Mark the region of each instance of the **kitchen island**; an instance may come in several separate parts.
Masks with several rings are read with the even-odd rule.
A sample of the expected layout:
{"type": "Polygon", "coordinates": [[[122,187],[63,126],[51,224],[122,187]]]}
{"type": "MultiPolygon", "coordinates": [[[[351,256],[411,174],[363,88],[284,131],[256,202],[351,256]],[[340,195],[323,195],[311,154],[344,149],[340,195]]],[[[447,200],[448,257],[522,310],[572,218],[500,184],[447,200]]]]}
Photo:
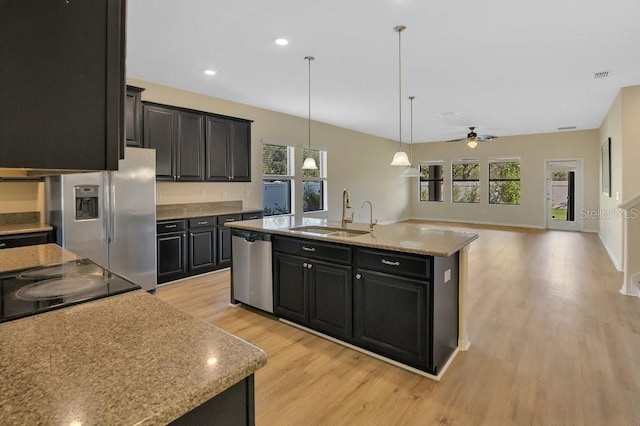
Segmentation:
{"type": "MultiPolygon", "coordinates": [[[[246,420],[241,424],[252,424],[253,373],[266,363],[266,354],[260,349],[207,323],[190,316],[140,289],[125,293],[0,324],[0,417],[2,424],[129,424],[160,425],[175,421],[196,422],[204,416],[212,421],[229,413],[220,412],[218,402],[233,403],[246,413],[238,413],[246,420]]],[[[53,244],[3,250],[0,259],[0,274],[13,270],[77,259],[75,255],[53,244]]]]}
{"type": "MultiPolygon", "coordinates": [[[[341,223],[321,219],[288,216],[274,217],[229,224],[237,235],[249,239],[272,240],[274,314],[289,323],[429,377],[439,379],[459,350],[467,350],[469,346],[466,325],[466,300],[468,249],[470,243],[479,237],[475,234],[443,230],[432,227],[417,228],[398,224],[375,226],[372,232],[366,224],[350,224],[343,228],[341,223]],[[270,238],[252,236],[251,232],[269,234],[270,238]]],[[[234,302],[234,284],[232,267],[232,302],[234,302]]]]}

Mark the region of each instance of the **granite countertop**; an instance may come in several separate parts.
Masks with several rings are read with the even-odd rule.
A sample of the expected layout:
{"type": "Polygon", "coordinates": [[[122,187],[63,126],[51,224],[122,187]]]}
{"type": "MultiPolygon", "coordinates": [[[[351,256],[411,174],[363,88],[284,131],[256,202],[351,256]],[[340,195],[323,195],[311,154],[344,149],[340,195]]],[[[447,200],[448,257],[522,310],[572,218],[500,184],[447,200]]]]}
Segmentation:
{"type": "Polygon", "coordinates": [[[39,223],[16,224],[12,224],[0,225],[0,235],[9,235],[26,233],[46,231],[50,231],[54,228],[52,226],[44,224],[39,223]]]}
{"type": "Polygon", "coordinates": [[[241,202],[213,202],[209,203],[194,203],[184,204],[162,205],[156,206],[156,221],[183,219],[189,218],[233,214],[251,213],[256,212],[261,212],[262,208],[243,208],[241,202]]]}
{"type": "MultiPolygon", "coordinates": [[[[381,225],[376,225],[372,233],[367,233],[362,235],[345,237],[297,231],[290,228],[301,226],[325,226],[337,228],[341,228],[341,222],[322,219],[293,216],[280,216],[232,223],[226,223],[229,227],[253,231],[260,231],[275,234],[367,247],[410,253],[447,257],[455,253],[478,238],[477,234],[444,230],[431,226],[418,227],[399,224],[381,225]]],[[[349,223],[346,228],[358,230],[369,230],[368,224],[358,223],[349,223]]]]}
{"type": "MultiPolygon", "coordinates": [[[[210,399],[251,374],[266,363],[266,354],[260,349],[207,323],[185,313],[141,290],[126,293],[0,324],[0,424],[123,424],[164,425],[210,399]]],[[[74,255],[53,244],[3,250],[0,259],[3,268],[15,269],[32,264],[39,258],[42,263],[52,263],[74,255]]]]}
{"type": "Polygon", "coordinates": [[[0,253],[0,273],[11,271],[46,265],[63,263],[63,262],[81,259],[78,256],[66,250],[55,244],[44,244],[38,245],[4,249],[0,253]]]}

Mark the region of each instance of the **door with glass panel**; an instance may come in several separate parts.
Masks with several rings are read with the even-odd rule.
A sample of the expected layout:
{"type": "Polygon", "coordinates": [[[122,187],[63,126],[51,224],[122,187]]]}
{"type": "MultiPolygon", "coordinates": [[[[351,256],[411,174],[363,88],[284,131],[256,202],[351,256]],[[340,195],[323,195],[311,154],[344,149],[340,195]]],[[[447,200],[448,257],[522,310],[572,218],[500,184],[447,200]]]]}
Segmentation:
{"type": "Polygon", "coordinates": [[[546,160],[546,223],[548,229],[569,230],[582,230],[582,224],[581,216],[582,210],[582,159],[575,160],[546,160]]]}

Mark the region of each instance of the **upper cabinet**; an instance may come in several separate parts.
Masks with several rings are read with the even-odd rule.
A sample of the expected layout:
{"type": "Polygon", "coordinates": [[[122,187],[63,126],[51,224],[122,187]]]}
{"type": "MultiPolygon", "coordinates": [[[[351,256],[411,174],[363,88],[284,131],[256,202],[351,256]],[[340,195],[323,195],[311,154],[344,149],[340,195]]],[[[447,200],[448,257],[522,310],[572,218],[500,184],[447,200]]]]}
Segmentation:
{"type": "Polygon", "coordinates": [[[126,89],[124,122],[125,124],[125,138],[127,146],[143,148],[142,127],[143,114],[142,107],[141,94],[145,89],[133,86],[127,86],[126,89]]]}
{"type": "Polygon", "coordinates": [[[33,0],[27,1],[9,0],[0,2],[0,73],[0,92],[4,102],[0,102],[0,167],[52,170],[116,170],[124,138],[125,62],[125,0],[67,1],[33,0]]]}
{"type": "Polygon", "coordinates": [[[251,180],[250,166],[251,160],[251,135],[250,131],[251,121],[162,105],[148,102],[143,102],[144,118],[144,146],[156,149],[156,171],[158,180],[189,181],[237,181],[246,182],[251,180]]]}

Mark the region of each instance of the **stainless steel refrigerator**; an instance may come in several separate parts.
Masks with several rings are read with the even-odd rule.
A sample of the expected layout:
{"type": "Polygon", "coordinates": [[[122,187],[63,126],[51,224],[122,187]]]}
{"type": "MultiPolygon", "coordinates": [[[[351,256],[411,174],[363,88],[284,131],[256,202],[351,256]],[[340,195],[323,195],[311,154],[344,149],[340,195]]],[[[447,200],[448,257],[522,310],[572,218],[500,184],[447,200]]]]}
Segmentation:
{"type": "Polygon", "coordinates": [[[119,170],[114,172],[80,173],[46,177],[46,207],[49,223],[55,226],[58,244],[80,256],[88,258],[99,265],[141,286],[144,290],[153,291],[157,284],[156,259],[156,212],[155,199],[156,193],[155,150],[127,147],[124,159],[119,161],[119,170]]]}

